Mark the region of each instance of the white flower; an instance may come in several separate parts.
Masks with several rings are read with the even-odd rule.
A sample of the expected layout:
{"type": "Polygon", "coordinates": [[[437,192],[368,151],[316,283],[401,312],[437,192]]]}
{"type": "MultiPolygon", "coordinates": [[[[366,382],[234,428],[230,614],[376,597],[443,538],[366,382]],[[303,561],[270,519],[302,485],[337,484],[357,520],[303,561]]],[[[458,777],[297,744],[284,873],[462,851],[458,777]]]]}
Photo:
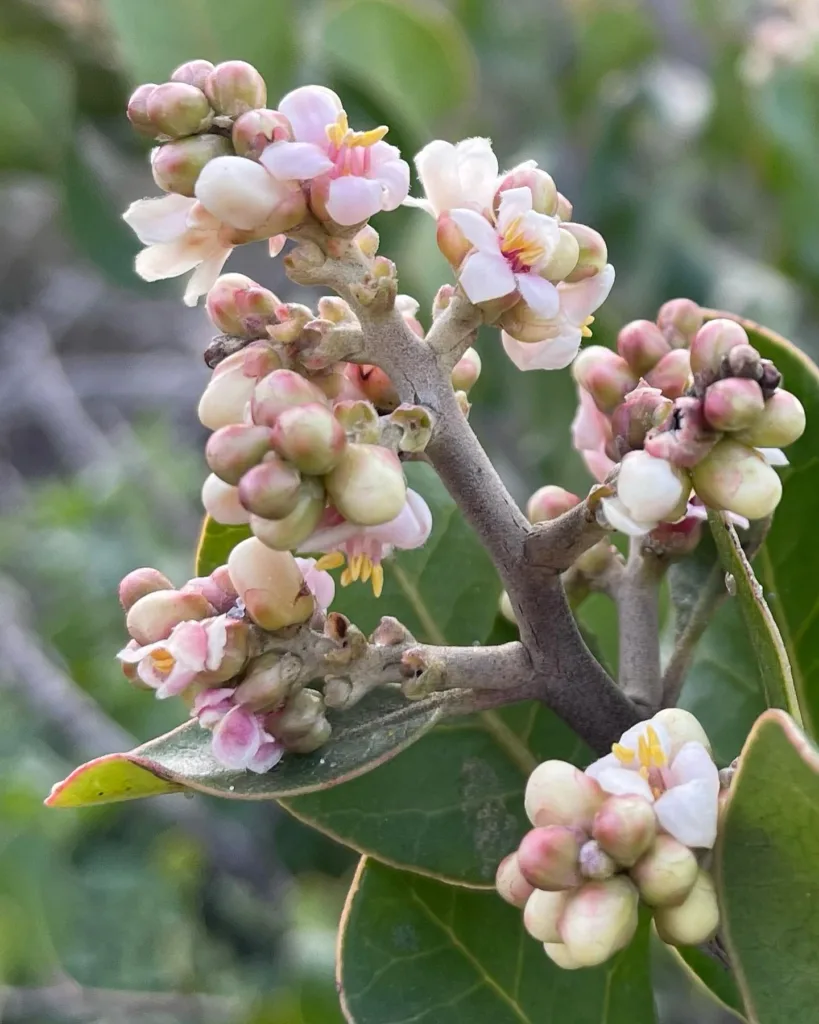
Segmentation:
{"type": "MultiPolygon", "coordinates": [[[[638,795],[652,803],[660,828],[684,845],[695,848],[711,848],[715,842],[717,829],[719,782],[718,771],[704,743],[685,736],[704,734],[696,722],[698,732],[684,723],[682,728],[677,728],[676,717],[665,724],[662,711],[657,717],[634,726],[625,732],[610,754],[596,761],[586,769],[586,774],[595,779],[605,792],[615,795],[638,795]]],[[[673,715],[685,714],[674,708],[673,715]]]]}
{"type": "Polygon", "coordinates": [[[648,533],[661,522],[675,522],[685,515],[687,498],[690,492],[690,483],[685,472],[663,459],[655,458],[643,450],[628,452],[620,464],[616,483],[617,491],[616,497],[602,499],[601,504],[604,516],[612,528],[631,536],[641,536],[648,533]]]}
{"type": "Polygon", "coordinates": [[[442,140],[433,140],[415,156],[415,162],[421,184],[425,193],[425,199],[407,198],[404,204],[418,207],[436,217],[455,208],[472,207],[491,210],[498,179],[498,162],[489,139],[470,138],[453,145],[442,140]]]}

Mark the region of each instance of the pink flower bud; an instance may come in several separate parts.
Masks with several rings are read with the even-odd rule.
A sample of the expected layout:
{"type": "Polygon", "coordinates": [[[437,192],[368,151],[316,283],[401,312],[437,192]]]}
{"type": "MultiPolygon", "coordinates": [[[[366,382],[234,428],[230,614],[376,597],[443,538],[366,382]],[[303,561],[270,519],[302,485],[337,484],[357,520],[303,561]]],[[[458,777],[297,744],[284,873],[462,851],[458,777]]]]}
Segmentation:
{"type": "Polygon", "coordinates": [[[275,653],[263,655],[252,662],[243,680],[235,691],[235,701],[249,707],[255,711],[278,708],[286,697],[291,687],[299,677],[303,664],[299,658],[291,654],[280,655],[275,653]]]}
{"type": "Polygon", "coordinates": [[[612,876],[617,870],[618,866],[612,857],[604,851],[596,840],[589,840],[583,844],[580,850],[578,861],[580,873],[584,878],[594,880],[603,880],[612,876]]]}
{"type": "Polygon", "coordinates": [[[232,150],[229,141],[220,136],[205,134],[166,143],[153,151],[151,159],[152,174],[157,185],[166,192],[171,192],[193,198],[195,184],[202,169],[211,159],[229,154],[232,150]]]}
{"type": "Polygon", "coordinates": [[[781,499],[782,485],[777,473],[757,451],[733,439],[723,438],[706,457],[693,468],[692,477],[695,491],[702,501],[711,508],[727,510],[750,519],[764,518],[772,513],[781,499]]]}
{"type": "Polygon", "coordinates": [[[195,196],[205,208],[218,219],[235,228],[250,231],[264,225],[266,235],[283,233],[296,225],[305,216],[306,208],[303,194],[288,183],[279,181],[271,176],[262,165],[246,158],[237,156],[222,156],[212,160],[204,167],[196,183],[195,196]]]}
{"type": "Polygon", "coordinates": [[[250,110],[239,117],[234,123],[232,130],[232,140],[234,149],[239,155],[258,160],[265,148],[273,142],[292,140],[292,128],[287,118],[277,111],[263,108],[250,110]]]}
{"type": "Polygon", "coordinates": [[[678,398],[684,395],[690,383],[691,373],[689,353],[686,349],[675,349],[663,356],[651,371],[645,375],[645,380],[650,386],[660,389],[665,396],[672,399],[678,398]]]}
{"type": "Polygon", "coordinates": [[[139,134],[151,137],[156,136],[159,130],[148,113],[147,105],[148,99],[157,86],[153,83],[148,83],[139,86],[132,94],[129,100],[127,108],[127,115],[132,125],[139,134]]]}
{"type": "Polygon", "coordinates": [[[525,809],[530,821],[536,826],[560,825],[577,826],[589,832],[595,814],[601,805],[605,796],[597,782],[569,763],[556,760],[542,762],[533,772],[527,782],[525,794],[525,809]]]}
{"type": "Polygon", "coordinates": [[[617,343],[618,352],[626,361],[635,374],[642,376],[655,367],[660,360],[671,351],[671,347],[656,324],[646,320],[636,320],[625,325],[618,334],[617,343]]]}
{"type": "Polygon", "coordinates": [[[555,519],[580,503],[581,499],[577,496],[556,485],[545,485],[537,490],[528,500],[526,508],[527,517],[531,523],[536,523],[555,519]]]}
{"type": "Polygon", "coordinates": [[[761,389],[755,380],[733,377],[715,381],[706,389],[703,410],[705,418],[712,427],[721,431],[736,431],[751,427],[763,410],[765,405],[761,389]]]}
{"type": "Polygon", "coordinates": [[[805,410],[798,398],[791,393],[782,389],[777,389],[765,403],[762,411],[755,421],[746,429],[737,435],[737,439],[750,446],[757,447],[784,447],[794,442],[803,434],[806,424],[805,410]]]}
{"type": "Polygon", "coordinates": [[[167,638],[175,626],[184,621],[204,619],[212,615],[214,610],[207,600],[199,594],[183,594],[179,590],[156,590],[145,595],[135,602],[127,612],[126,627],[130,636],[141,645],[147,645],[167,638]]]}
{"type": "MultiPolygon", "coordinates": [[[[572,279],[577,268],[580,255],[580,245],[578,239],[569,229],[573,225],[565,225],[560,228],[556,247],[548,260],[541,269],[541,275],[554,282],[572,279]]],[[[593,276],[591,272],[586,276],[593,276]]]]}
{"type": "Polygon", "coordinates": [[[551,216],[556,213],[558,204],[558,194],[554,180],[547,172],[537,167],[530,161],[508,171],[501,179],[494,198],[493,207],[497,211],[502,193],[510,189],[521,188],[528,188],[532,196],[532,209],[539,213],[551,216]]]}
{"type": "Polygon", "coordinates": [[[723,359],[732,348],[739,345],[747,346],[749,342],[745,330],[735,321],[723,318],[710,320],[698,330],[691,344],[690,356],[691,368],[697,382],[704,386],[716,379],[723,359]]]}
{"type": "Polygon", "coordinates": [[[579,871],[579,855],[584,836],[581,830],[573,827],[552,825],[533,829],[523,837],[518,850],[518,864],[524,877],[536,888],[551,891],[557,891],[578,886],[582,880],[579,871]]]}
{"type": "Polygon", "coordinates": [[[526,930],[532,937],[542,942],[556,943],[561,941],[558,926],[559,921],[568,900],[568,894],[564,891],[548,891],[534,890],[525,904],[523,915],[523,923],[526,930]]]}
{"type": "Polygon", "coordinates": [[[554,215],[563,222],[569,222],[572,216],[573,210],[572,204],[562,193],[558,192],[556,209],[554,215]]]}
{"type": "Polygon", "coordinates": [[[615,353],[601,346],[590,346],[579,353],[572,367],[572,372],[576,382],[591,395],[600,411],[610,413],[622,402],[625,396],[637,386],[638,380],[624,359],[615,353]]]}
{"type": "Polygon", "coordinates": [[[267,90],[264,80],[255,67],[243,61],[232,60],[218,64],[209,75],[205,84],[205,93],[214,109],[218,114],[230,117],[237,117],[255,109],[264,107],[267,99],[267,90]]]}
{"type": "Polygon", "coordinates": [[[659,389],[639,385],[635,390],[627,395],[623,403],[614,410],[611,421],[613,438],[614,453],[622,455],[629,451],[642,448],[648,433],[661,425],[668,419],[673,407],[671,399],[665,397],[659,389]]]}
{"type": "Polygon", "coordinates": [[[366,397],[377,409],[387,412],[394,410],[400,403],[400,398],[388,376],[383,370],[376,366],[368,364],[357,365],[353,364],[352,369],[356,383],[366,397]]]}
{"type": "Polygon", "coordinates": [[[273,427],[279,415],[288,408],[310,404],[327,404],[320,389],[303,377],[293,371],[280,369],[268,375],[258,382],[253,393],[251,408],[252,416],[255,423],[273,427]]]}
{"type": "Polygon", "coordinates": [[[497,870],[495,884],[498,894],[508,903],[519,908],[523,908],[534,890],[532,885],[522,876],[517,860],[517,851],[503,858],[497,870]]]}
{"type": "Polygon", "coordinates": [[[630,875],[637,886],[643,901],[652,906],[672,905],[681,903],[691,891],[698,877],[697,859],[690,849],[668,835],[661,834],[646,854],[631,868],[630,875]]]}
{"type": "Polygon", "coordinates": [[[214,67],[211,62],[203,59],[198,59],[184,63],[175,69],[169,80],[173,82],[181,82],[194,86],[203,91],[207,80],[214,67]]]}
{"type": "Polygon", "coordinates": [[[627,867],[633,865],[651,845],[656,835],[656,818],[652,805],[642,797],[634,795],[615,795],[607,798],[595,816],[592,830],[593,836],[604,850],[619,864],[627,867]]]}
{"type": "Polygon", "coordinates": [[[213,430],[231,424],[244,421],[246,409],[253,395],[258,379],[280,365],[280,359],[267,343],[259,342],[251,344],[221,361],[216,367],[198,406],[198,416],[203,425],[213,430]]]}
{"type": "Polygon", "coordinates": [[[584,965],[575,960],[569,952],[567,947],[561,942],[546,942],[543,947],[545,952],[549,959],[562,969],[567,970],[574,970],[583,967],[584,965]]]}
{"type": "Polygon", "coordinates": [[[264,519],[256,516],[251,516],[250,523],[253,534],[271,549],[285,551],[297,548],[312,534],[318,525],[325,509],[326,497],[322,483],[315,478],[307,477],[302,480],[295,508],[288,516],[277,520],[264,519]]]}
{"type": "Polygon", "coordinates": [[[700,869],[693,887],[683,902],[677,906],[662,906],[655,909],[654,918],[658,934],[664,942],[674,945],[698,945],[709,940],[715,933],[719,924],[719,910],[714,883],[708,872],[700,869]]]}
{"type": "Polygon", "coordinates": [[[665,460],[678,467],[691,468],[704,458],[716,443],[720,435],[715,432],[705,420],[702,401],[691,396],[685,396],[675,400],[672,411],[667,420],[656,430],[649,432],[644,443],[645,451],[653,457],[665,460]]]}
{"type": "Polygon", "coordinates": [[[657,325],[669,344],[673,348],[686,348],[690,347],[694,337],[703,324],[703,316],[701,308],[692,300],[681,298],[668,301],[658,310],[657,325]]]}
{"type": "Polygon", "coordinates": [[[464,353],[454,367],[451,374],[452,389],[469,392],[480,377],[482,366],[480,355],[475,349],[470,347],[464,353]]]}
{"type": "Polygon", "coordinates": [[[570,895],[559,922],[559,934],[572,959],[583,966],[597,966],[630,943],[638,925],[638,893],[633,884],[621,875],[604,881],[587,882],[574,894],[570,895]]]}
{"type": "Polygon", "coordinates": [[[229,272],[219,277],[208,293],[206,301],[206,310],[214,326],[225,334],[245,338],[266,338],[266,326],[277,321],[277,313],[281,308],[281,302],[274,294],[245,275],[229,272]]]}
{"type": "Polygon", "coordinates": [[[262,460],[273,448],[273,436],[271,428],[246,424],[231,424],[217,430],[208,440],[205,450],[205,458],[210,469],[224,482],[236,486],[248,470],[259,464],[262,460]]]}
{"type": "Polygon", "coordinates": [[[188,580],[181,589],[181,593],[194,593],[203,596],[219,615],[225,614],[235,605],[237,596],[233,588],[229,585],[229,591],[225,591],[211,575],[206,577],[198,577],[188,580]]]}
{"type": "Polygon", "coordinates": [[[273,429],[275,447],[280,454],[294,464],[300,471],[309,475],[323,475],[328,473],[339,463],[347,443],[344,429],[327,406],[314,403],[286,409],[280,414],[273,429]]]}
{"type": "Polygon", "coordinates": [[[246,608],[248,614],[255,623],[265,629],[273,631],[306,621],[313,613],[314,601],[295,560],[289,552],[274,551],[254,537],[240,542],[230,553],[228,564],[231,580],[246,608]]]}
{"type": "Polygon", "coordinates": [[[457,269],[473,247],[448,212],[443,212],[438,216],[436,230],[436,239],[439,250],[452,267],[457,269]]]}
{"type": "Polygon", "coordinates": [[[334,505],[348,521],[361,525],[373,526],[393,520],[403,509],[406,499],[406,485],[401,464],[394,452],[376,445],[353,444],[347,444],[337,465],[325,478],[325,485],[334,505]]]}
{"type": "Polygon", "coordinates": [[[172,138],[180,138],[198,133],[206,130],[212,121],[213,113],[207,98],[200,89],[182,82],[168,82],[155,87],[147,97],[146,104],[147,116],[158,131],[172,138]]]}
{"type": "Polygon", "coordinates": [[[563,230],[574,236],[579,248],[579,254],[574,268],[566,276],[566,280],[571,283],[587,279],[599,273],[606,265],[608,261],[607,245],[599,233],[586,225],[572,223],[568,223],[563,226],[563,230]]]}
{"type": "Polygon", "coordinates": [[[157,591],[174,589],[171,581],[156,569],[148,567],[134,569],[124,577],[119,585],[118,594],[121,606],[126,613],[141,597],[157,591]]]}
{"type": "Polygon", "coordinates": [[[256,516],[266,519],[283,519],[295,510],[300,493],[301,476],[298,470],[274,454],[269,454],[263,461],[246,472],[238,485],[238,496],[243,507],[256,516]]]}
{"type": "Polygon", "coordinates": [[[266,716],[265,725],[269,732],[277,738],[287,743],[309,734],[316,724],[324,718],[325,708],[323,697],[318,691],[309,688],[299,690],[290,697],[282,710],[266,716]]]}

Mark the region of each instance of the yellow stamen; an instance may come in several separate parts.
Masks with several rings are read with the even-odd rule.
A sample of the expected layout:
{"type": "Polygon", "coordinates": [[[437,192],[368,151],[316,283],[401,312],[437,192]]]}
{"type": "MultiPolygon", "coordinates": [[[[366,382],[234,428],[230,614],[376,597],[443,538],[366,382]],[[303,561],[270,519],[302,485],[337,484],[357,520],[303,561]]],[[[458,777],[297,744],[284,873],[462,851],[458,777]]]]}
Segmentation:
{"type": "Polygon", "coordinates": [[[616,742],[612,747],[612,752],[617,759],[623,764],[628,765],[634,760],[634,751],[616,742]]]}
{"type": "Polygon", "coordinates": [[[387,126],[380,126],[376,128],[361,132],[351,132],[346,140],[346,144],[352,147],[369,147],[380,141],[385,137],[389,130],[387,126]]]}
{"type": "Polygon", "coordinates": [[[581,326],[581,336],[584,338],[588,338],[592,337],[592,331],[590,326],[595,320],[594,316],[589,315],[581,326]]]}
{"type": "Polygon", "coordinates": [[[363,555],[360,554],[355,556],[350,560],[349,564],[352,580],[358,581],[361,575],[363,558],[363,555]]]}
{"type": "Polygon", "coordinates": [[[324,555],[318,559],[315,565],[315,569],[320,570],[329,570],[338,568],[345,564],[345,557],[342,552],[336,551],[324,555]]]}
{"type": "Polygon", "coordinates": [[[152,652],[150,656],[157,671],[164,674],[170,673],[174,667],[175,663],[175,659],[167,649],[161,648],[152,652]]]}
{"type": "Polygon", "coordinates": [[[326,127],[326,133],[330,142],[337,146],[342,146],[345,136],[349,130],[349,126],[346,112],[342,111],[338,114],[336,122],[326,127]]]}
{"type": "Polygon", "coordinates": [[[521,226],[521,218],[516,218],[508,227],[503,237],[502,252],[507,253],[515,252],[520,262],[527,266],[532,266],[542,260],[545,254],[544,248],[536,240],[526,236],[521,226]]]}
{"type": "Polygon", "coordinates": [[[371,560],[367,556],[363,556],[363,561],[361,577],[361,581],[364,583],[368,582],[373,572],[374,566],[371,560]]]}
{"type": "Polygon", "coordinates": [[[379,564],[372,567],[372,588],[376,598],[380,597],[383,589],[384,577],[383,565],[379,564]]]}
{"type": "Polygon", "coordinates": [[[327,126],[325,130],[329,141],[337,147],[345,146],[352,147],[369,147],[382,140],[388,132],[388,127],[382,126],[362,132],[355,132],[350,129],[346,113],[342,111],[338,116],[336,122],[327,126]]]}
{"type": "Polygon", "coordinates": [[[340,582],[342,587],[347,587],[353,580],[349,566],[341,573],[340,582]]]}

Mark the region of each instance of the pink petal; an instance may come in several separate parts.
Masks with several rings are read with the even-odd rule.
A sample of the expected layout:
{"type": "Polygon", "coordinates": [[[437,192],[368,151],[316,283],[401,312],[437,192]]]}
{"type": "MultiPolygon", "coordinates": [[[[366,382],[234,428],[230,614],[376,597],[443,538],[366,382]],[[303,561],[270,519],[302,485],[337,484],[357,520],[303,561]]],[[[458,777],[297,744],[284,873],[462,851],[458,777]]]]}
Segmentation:
{"type": "Polygon", "coordinates": [[[590,393],[582,388],[578,388],[578,407],[571,426],[573,445],[578,450],[589,449],[602,451],[611,436],[611,423],[608,417],[598,409],[590,393]]]}
{"type": "Polygon", "coordinates": [[[213,729],[231,708],[234,694],[234,690],[230,688],[218,688],[203,691],[195,696],[191,711],[191,717],[195,717],[203,728],[213,729]]]}
{"type": "Polygon", "coordinates": [[[327,155],[325,148],[310,142],[298,142],[278,141],[266,147],[259,159],[273,177],[283,180],[302,180],[309,179],[328,172],[333,168],[333,163],[327,155]]]}
{"type": "Polygon", "coordinates": [[[502,332],[502,344],[508,356],[520,370],[549,370],[565,368],[575,359],[581,343],[581,335],[579,329],[570,329],[555,338],[533,343],[523,343],[502,332]]]}
{"type": "MultiPolygon", "coordinates": [[[[409,189],[409,166],[404,160],[396,159],[384,163],[376,168],[372,172],[382,188],[381,208],[386,211],[394,210],[403,203],[407,196],[409,189]]],[[[378,143],[373,149],[377,148],[382,143],[378,143]]]]}
{"type": "Polygon", "coordinates": [[[600,758],[593,762],[585,769],[585,773],[594,779],[598,779],[601,772],[611,769],[616,769],[622,767],[621,763],[612,752],[600,758]]]}
{"type": "Polygon", "coordinates": [[[499,253],[474,251],[465,261],[459,275],[459,281],[468,298],[475,303],[484,302],[510,294],[516,287],[515,276],[504,257],[499,253]]]}
{"type": "Polygon", "coordinates": [[[602,483],[606,480],[616,464],[613,460],[608,457],[605,453],[591,450],[584,450],[580,453],[589,472],[595,480],[602,483]]]}
{"type": "Polygon", "coordinates": [[[199,297],[208,293],[220,275],[223,267],[232,252],[232,248],[220,248],[211,256],[200,264],[193,273],[187,284],[183,299],[185,305],[191,307],[197,304],[199,297]]]}
{"type": "Polygon", "coordinates": [[[422,546],[429,537],[432,527],[432,514],[423,497],[413,490],[407,490],[407,499],[399,515],[389,522],[369,529],[367,534],[385,543],[403,550],[413,549],[422,546]]]}
{"type": "Polygon", "coordinates": [[[275,258],[282,250],[287,240],[287,236],[283,234],[271,236],[268,240],[268,248],[270,257],[275,258]]]}
{"type": "Polygon", "coordinates": [[[529,188],[519,187],[502,191],[497,217],[498,230],[502,235],[512,222],[532,211],[532,194],[529,188]]]}
{"type": "Polygon", "coordinates": [[[467,209],[454,209],[450,211],[450,215],[469,242],[480,250],[489,253],[500,254],[500,243],[495,229],[485,217],[475,211],[467,209]]]}
{"type": "Polygon", "coordinates": [[[317,560],[296,557],[296,562],[308,587],[313,595],[321,611],[325,612],[332,602],[335,595],[335,584],[333,578],[328,572],[314,569],[317,560]]]}
{"type": "Polygon", "coordinates": [[[207,628],[200,621],[185,621],[175,626],[165,644],[170,654],[180,663],[192,671],[199,672],[204,670],[208,653],[208,639],[207,628]]]}
{"type": "Polygon", "coordinates": [[[209,671],[214,671],[219,668],[222,662],[227,641],[227,621],[225,615],[220,615],[206,624],[205,629],[207,640],[207,650],[205,668],[209,671]]]}
{"type": "Polygon", "coordinates": [[[562,283],[557,286],[560,294],[561,310],[570,322],[579,326],[583,324],[588,317],[598,309],[609,295],[615,279],[614,267],[608,263],[598,274],[577,283],[562,283]]]}
{"type": "Polygon", "coordinates": [[[327,212],[336,223],[345,226],[355,225],[367,220],[381,210],[382,188],[378,181],[356,176],[350,175],[331,180],[326,205],[327,212]]]}
{"type": "Polygon", "coordinates": [[[340,523],[328,526],[319,526],[316,531],[303,541],[299,546],[299,551],[306,552],[330,552],[342,549],[345,544],[354,538],[362,535],[365,528],[345,520],[340,523]]]}
{"type": "Polygon", "coordinates": [[[284,753],[284,747],[274,738],[263,732],[264,739],[256,753],[247,764],[247,769],[258,774],[263,774],[270,770],[281,760],[284,753]]]}
{"type": "Polygon", "coordinates": [[[243,706],[234,706],[214,729],[212,737],[212,751],[216,759],[228,768],[239,769],[246,768],[259,749],[264,737],[262,726],[256,716],[243,706]]]}
{"type": "MultiPolygon", "coordinates": [[[[177,662],[169,674],[156,685],[156,695],[158,700],[181,695],[196,679],[197,673],[185,668],[181,663],[177,662]]],[[[141,678],[149,685],[155,685],[151,682],[138,670],[141,678]]],[[[159,679],[158,673],[155,678],[159,679]]]]}
{"type": "Polygon", "coordinates": [[[549,319],[554,317],[560,312],[560,296],[554,284],[541,277],[536,273],[519,273],[515,275],[517,287],[526,304],[539,316],[549,319]]]}
{"type": "Polygon", "coordinates": [[[197,200],[171,193],[160,198],[144,199],[132,203],[123,215],[123,219],[134,231],[141,242],[146,245],[172,242],[185,232],[189,213],[197,200]]]}
{"type": "Polygon", "coordinates": [[[701,781],[712,787],[715,797],[719,791],[719,782],[718,771],[712,757],[701,743],[694,741],[687,741],[680,749],[669,768],[669,784],[673,787],[693,781],[701,781]]]}
{"type": "Polygon", "coordinates": [[[339,97],[330,89],[317,85],[310,85],[293,90],[284,97],[277,108],[289,119],[296,141],[306,142],[325,147],[330,145],[325,128],[335,122],[343,108],[339,97]]]}

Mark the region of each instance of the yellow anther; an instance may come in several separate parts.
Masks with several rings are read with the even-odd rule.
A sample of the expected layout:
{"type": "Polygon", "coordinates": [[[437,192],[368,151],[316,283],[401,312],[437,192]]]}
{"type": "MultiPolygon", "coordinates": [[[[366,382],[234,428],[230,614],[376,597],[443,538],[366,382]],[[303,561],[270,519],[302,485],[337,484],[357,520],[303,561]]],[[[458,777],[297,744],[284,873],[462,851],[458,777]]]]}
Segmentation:
{"type": "Polygon", "coordinates": [[[650,775],[650,770],[647,766],[642,766],[639,770],[639,774],[643,779],[648,780],[650,775]]]}
{"type": "Polygon", "coordinates": [[[353,580],[349,566],[341,573],[340,582],[342,587],[347,587],[353,580]]]}
{"type": "Polygon", "coordinates": [[[387,126],[380,126],[376,128],[361,132],[350,132],[346,140],[346,144],[352,147],[369,147],[380,141],[385,137],[389,130],[387,126]]]}
{"type": "Polygon", "coordinates": [[[646,734],[648,742],[650,765],[656,767],[662,767],[666,765],[667,761],[659,736],[653,726],[648,725],[646,729],[646,734]]]}
{"type": "Polygon", "coordinates": [[[361,581],[364,583],[368,582],[373,572],[374,566],[371,560],[366,556],[362,556],[363,560],[361,577],[361,581]]]}
{"type": "Polygon", "coordinates": [[[340,567],[345,564],[345,555],[341,552],[337,551],[324,555],[318,559],[315,565],[315,569],[320,570],[330,570],[340,567]]]}
{"type": "Polygon", "coordinates": [[[349,565],[352,581],[358,581],[361,575],[363,558],[363,555],[359,554],[350,559],[349,565]]]}
{"type": "Polygon", "coordinates": [[[584,338],[588,338],[592,337],[592,331],[590,326],[595,320],[594,316],[589,315],[581,326],[581,336],[584,338]]]}
{"type": "Polygon", "coordinates": [[[156,669],[161,673],[168,673],[173,669],[175,662],[173,655],[166,649],[161,648],[152,652],[150,656],[156,669]]]}
{"type": "Polygon", "coordinates": [[[372,586],[374,594],[376,598],[380,597],[383,589],[384,577],[383,565],[379,564],[372,567],[372,586]]]}
{"type": "Polygon", "coordinates": [[[341,146],[349,130],[349,126],[346,112],[342,111],[338,115],[337,120],[332,124],[327,126],[325,130],[328,138],[331,143],[337,146],[341,146]]]}
{"type": "Polygon", "coordinates": [[[342,110],[333,124],[327,126],[325,130],[330,143],[337,147],[345,146],[352,147],[369,147],[382,140],[388,132],[388,127],[382,126],[362,132],[357,132],[350,130],[346,113],[342,110]]]}
{"type": "Polygon", "coordinates": [[[627,765],[633,761],[635,755],[633,750],[618,743],[612,745],[612,752],[614,755],[622,764],[627,765]]]}
{"type": "Polygon", "coordinates": [[[533,238],[527,237],[521,225],[521,218],[516,218],[507,228],[504,234],[502,248],[504,253],[516,255],[520,262],[527,266],[531,266],[542,260],[545,254],[544,248],[533,238]]]}

